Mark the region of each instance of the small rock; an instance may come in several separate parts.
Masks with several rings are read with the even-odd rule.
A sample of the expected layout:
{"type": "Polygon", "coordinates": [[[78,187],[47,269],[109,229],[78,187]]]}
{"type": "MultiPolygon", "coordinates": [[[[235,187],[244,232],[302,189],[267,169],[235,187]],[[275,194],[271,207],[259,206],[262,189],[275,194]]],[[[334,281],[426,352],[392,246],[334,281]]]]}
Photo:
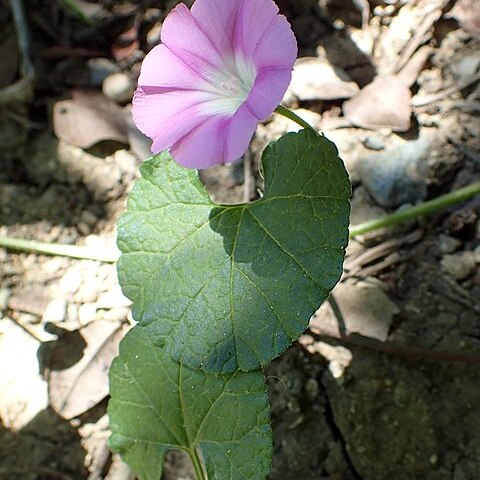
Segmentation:
{"type": "Polygon", "coordinates": [[[89,86],[97,88],[101,87],[103,82],[109,75],[120,72],[120,67],[111,61],[105,58],[93,58],[88,60],[87,65],[88,65],[89,77],[90,81],[89,86]]]}
{"type": "Polygon", "coordinates": [[[59,323],[64,321],[65,319],[67,304],[66,300],[63,298],[58,298],[49,302],[47,306],[43,315],[42,321],[45,323],[59,323]]]}
{"type": "Polygon", "coordinates": [[[147,44],[152,48],[160,43],[161,39],[161,34],[162,24],[161,22],[157,22],[149,31],[147,34],[147,44]]]}
{"type": "Polygon", "coordinates": [[[1,288],[0,291],[0,311],[4,311],[7,307],[8,301],[11,295],[11,290],[7,288],[1,288]]]}
{"type": "Polygon", "coordinates": [[[113,73],[105,78],[102,85],[102,90],[105,96],[122,105],[131,101],[135,88],[135,84],[129,75],[122,73],[113,73]]]}
{"type": "Polygon", "coordinates": [[[71,270],[67,271],[60,281],[59,288],[61,292],[67,295],[76,293],[80,287],[82,283],[82,276],[79,271],[71,269],[71,270]]]}
{"type": "Polygon", "coordinates": [[[78,231],[81,235],[86,236],[90,234],[91,233],[91,229],[89,225],[87,223],[83,222],[79,222],[77,226],[78,231]]]}
{"type": "Polygon", "coordinates": [[[126,150],[117,150],[113,156],[113,160],[119,168],[123,174],[129,178],[134,178],[137,171],[137,164],[136,157],[132,154],[126,150]]]}
{"type": "MultiPolygon", "coordinates": [[[[300,338],[300,342],[306,349],[306,350],[312,354],[319,354],[326,359],[329,363],[328,367],[334,379],[336,379],[338,383],[342,383],[342,377],[344,376],[346,369],[350,366],[353,357],[351,351],[342,346],[333,346],[321,341],[314,341],[312,337],[305,335],[300,338]]],[[[304,392],[308,395],[308,391],[304,392]]]]}
{"type": "Polygon", "coordinates": [[[444,270],[453,277],[457,280],[463,280],[469,277],[473,273],[476,268],[475,256],[473,252],[468,251],[449,255],[450,254],[445,255],[441,260],[441,265],[444,270]]]}
{"type": "Polygon", "coordinates": [[[386,212],[374,202],[372,198],[363,186],[358,186],[354,191],[351,203],[351,224],[356,225],[382,217],[386,215],[386,212]]]}
{"type": "Polygon", "coordinates": [[[78,321],[78,310],[77,306],[71,303],[67,305],[67,309],[66,322],[68,322],[72,324],[76,324],[78,321]]]}
{"type": "Polygon", "coordinates": [[[309,378],[306,382],[304,387],[306,396],[310,401],[314,400],[317,396],[319,391],[319,386],[317,380],[314,378],[309,378]]]}
{"type": "Polygon", "coordinates": [[[360,180],[369,192],[380,205],[386,207],[397,207],[406,203],[415,203],[425,198],[426,194],[427,161],[433,141],[433,136],[422,135],[418,140],[410,141],[389,147],[382,152],[369,154],[359,158],[357,168],[360,180]]]}
{"type": "Polygon", "coordinates": [[[478,70],[480,66],[480,55],[477,54],[473,55],[468,55],[458,62],[453,64],[451,67],[452,72],[458,80],[461,79],[473,76],[478,70]]]}
{"type": "Polygon", "coordinates": [[[446,254],[450,254],[454,252],[459,249],[462,243],[461,241],[453,237],[447,235],[441,234],[439,237],[439,248],[441,253],[446,254]]]}
{"type": "Polygon", "coordinates": [[[349,98],[356,94],[359,90],[358,85],[341,69],[333,66],[325,59],[314,57],[306,57],[297,61],[294,67],[291,84],[289,89],[300,101],[317,100],[328,100],[349,98]]]}
{"type": "Polygon", "coordinates": [[[84,303],[86,304],[82,304],[78,310],[78,319],[80,323],[80,324],[84,325],[89,323],[96,319],[96,315],[97,309],[96,304],[92,303],[84,303]]]}
{"type": "Polygon", "coordinates": [[[384,149],[385,148],[385,144],[382,138],[374,136],[369,136],[365,138],[364,142],[363,142],[365,147],[371,150],[380,151],[384,149]]]}
{"type": "MultiPolygon", "coordinates": [[[[480,263],[480,246],[479,246],[474,250],[473,254],[474,253],[475,262],[478,263],[480,263]]],[[[1,302],[0,304],[1,306],[1,302]]]]}
{"type": "Polygon", "coordinates": [[[119,286],[109,291],[102,293],[99,297],[96,303],[98,308],[107,309],[111,309],[124,307],[128,307],[131,305],[131,301],[123,295],[123,294],[119,286]]]}
{"type": "Polygon", "coordinates": [[[98,220],[96,216],[92,212],[88,210],[85,210],[81,212],[80,218],[81,222],[87,223],[86,224],[91,227],[95,225],[96,224],[98,220]]]}

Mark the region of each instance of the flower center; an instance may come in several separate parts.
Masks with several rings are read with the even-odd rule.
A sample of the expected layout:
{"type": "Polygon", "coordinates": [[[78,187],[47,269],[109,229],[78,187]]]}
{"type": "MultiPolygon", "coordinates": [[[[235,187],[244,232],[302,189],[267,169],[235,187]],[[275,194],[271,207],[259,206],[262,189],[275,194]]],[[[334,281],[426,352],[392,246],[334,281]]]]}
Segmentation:
{"type": "Polygon", "coordinates": [[[207,115],[233,115],[246,100],[254,84],[256,76],[256,70],[253,63],[248,62],[240,55],[236,55],[224,59],[223,68],[209,73],[210,81],[209,98],[202,108],[207,115]]]}

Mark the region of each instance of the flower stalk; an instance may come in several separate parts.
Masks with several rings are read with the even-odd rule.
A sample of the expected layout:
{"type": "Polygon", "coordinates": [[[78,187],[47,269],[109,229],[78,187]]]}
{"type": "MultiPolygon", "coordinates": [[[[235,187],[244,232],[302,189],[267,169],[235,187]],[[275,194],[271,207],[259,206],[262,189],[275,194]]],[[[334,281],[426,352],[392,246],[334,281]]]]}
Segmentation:
{"type": "Polygon", "coordinates": [[[302,118],[286,107],[282,105],[280,105],[276,108],[275,112],[283,116],[296,123],[303,128],[307,129],[311,129],[315,130],[309,123],[302,119],[302,118]]]}

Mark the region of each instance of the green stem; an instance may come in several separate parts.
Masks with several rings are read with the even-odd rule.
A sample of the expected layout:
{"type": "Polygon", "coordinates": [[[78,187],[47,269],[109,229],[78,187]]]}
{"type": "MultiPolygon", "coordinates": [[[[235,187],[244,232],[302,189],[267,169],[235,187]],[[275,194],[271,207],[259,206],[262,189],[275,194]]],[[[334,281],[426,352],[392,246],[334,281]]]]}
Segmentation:
{"type": "Polygon", "coordinates": [[[198,480],[208,480],[207,476],[205,472],[201,461],[196,448],[193,448],[193,449],[189,451],[190,455],[197,479],[198,480]]]}
{"type": "Polygon", "coordinates": [[[311,125],[285,106],[281,105],[280,105],[276,108],[275,112],[287,118],[296,123],[302,127],[306,129],[310,129],[315,130],[311,125]]]}
{"type": "MultiPolygon", "coordinates": [[[[350,232],[351,238],[388,227],[419,218],[444,208],[466,200],[480,193],[480,181],[431,200],[402,211],[398,212],[355,226],[351,227],[350,232]]],[[[106,249],[102,251],[88,247],[39,242],[6,237],[0,237],[0,247],[24,252],[67,257],[79,259],[94,260],[109,263],[115,263],[119,257],[119,253],[111,249],[106,249]]]]}
{"type": "Polygon", "coordinates": [[[350,237],[353,238],[356,236],[381,229],[386,227],[390,227],[411,220],[419,218],[452,205],[466,200],[480,193],[480,181],[459,189],[431,200],[401,211],[355,226],[351,227],[350,232],[350,237]]]}
{"type": "Polygon", "coordinates": [[[119,254],[111,249],[101,249],[89,247],[40,242],[7,237],[0,237],[0,247],[30,253],[69,257],[79,259],[94,260],[109,263],[114,263],[118,260],[119,254]]]}

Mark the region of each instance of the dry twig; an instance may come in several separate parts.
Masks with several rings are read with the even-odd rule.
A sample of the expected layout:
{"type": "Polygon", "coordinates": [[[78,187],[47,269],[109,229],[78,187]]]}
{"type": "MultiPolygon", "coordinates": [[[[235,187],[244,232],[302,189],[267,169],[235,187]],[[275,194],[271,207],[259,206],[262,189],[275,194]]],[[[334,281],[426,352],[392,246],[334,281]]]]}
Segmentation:
{"type": "Polygon", "coordinates": [[[422,107],[435,102],[443,99],[453,94],[466,88],[476,82],[480,80],[480,72],[476,73],[476,74],[464,79],[457,84],[450,87],[444,90],[434,94],[421,97],[417,96],[413,98],[412,103],[412,107],[422,107]]]}

